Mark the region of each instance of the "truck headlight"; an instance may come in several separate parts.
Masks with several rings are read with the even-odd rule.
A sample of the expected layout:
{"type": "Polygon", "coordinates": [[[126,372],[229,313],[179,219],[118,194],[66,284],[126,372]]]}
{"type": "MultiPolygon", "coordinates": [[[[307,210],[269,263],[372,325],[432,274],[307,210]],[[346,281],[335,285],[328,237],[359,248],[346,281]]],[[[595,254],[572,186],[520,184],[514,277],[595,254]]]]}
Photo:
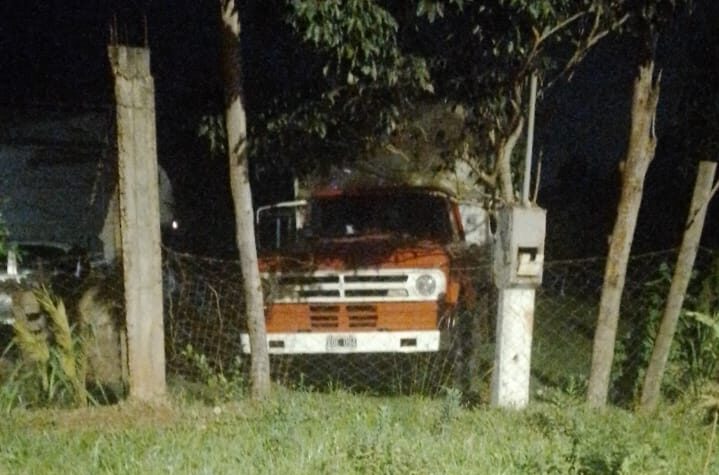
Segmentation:
{"type": "Polygon", "coordinates": [[[427,274],[423,274],[416,279],[415,284],[416,289],[419,294],[423,296],[429,296],[433,295],[437,288],[437,283],[434,277],[427,274]]]}

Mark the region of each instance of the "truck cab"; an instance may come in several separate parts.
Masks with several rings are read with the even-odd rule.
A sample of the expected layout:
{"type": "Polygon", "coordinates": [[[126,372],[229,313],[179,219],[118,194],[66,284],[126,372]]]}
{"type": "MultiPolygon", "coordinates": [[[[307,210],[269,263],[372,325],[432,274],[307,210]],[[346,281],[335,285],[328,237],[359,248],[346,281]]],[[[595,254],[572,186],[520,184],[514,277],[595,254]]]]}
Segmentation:
{"type": "MultiPolygon", "coordinates": [[[[449,193],[431,187],[384,187],[321,192],[306,200],[283,203],[258,209],[257,218],[259,264],[263,282],[268,349],[271,354],[414,352],[431,352],[440,350],[440,334],[452,326],[452,312],[458,301],[462,279],[454,269],[456,256],[464,246],[464,233],[458,202],[449,193]]],[[[249,336],[243,332],[241,339],[243,352],[249,353],[249,336]]]]}

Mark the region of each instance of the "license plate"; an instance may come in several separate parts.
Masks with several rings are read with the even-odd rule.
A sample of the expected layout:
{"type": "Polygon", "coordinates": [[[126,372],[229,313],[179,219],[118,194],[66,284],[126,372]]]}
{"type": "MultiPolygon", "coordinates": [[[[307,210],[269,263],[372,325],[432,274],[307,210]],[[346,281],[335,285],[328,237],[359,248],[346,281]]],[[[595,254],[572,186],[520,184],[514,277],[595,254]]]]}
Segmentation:
{"type": "Polygon", "coordinates": [[[348,349],[355,349],[357,346],[357,341],[356,336],[352,335],[327,335],[326,346],[327,350],[348,349]]]}

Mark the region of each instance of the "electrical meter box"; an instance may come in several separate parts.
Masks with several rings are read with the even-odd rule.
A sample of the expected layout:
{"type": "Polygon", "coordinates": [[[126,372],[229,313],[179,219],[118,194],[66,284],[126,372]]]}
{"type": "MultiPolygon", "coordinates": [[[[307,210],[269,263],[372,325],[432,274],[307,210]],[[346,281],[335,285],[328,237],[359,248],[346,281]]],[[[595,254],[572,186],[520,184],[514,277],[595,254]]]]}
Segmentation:
{"type": "Polygon", "coordinates": [[[540,285],[542,281],[544,258],[544,246],[546,227],[546,210],[538,207],[510,206],[496,210],[497,227],[495,235],[494,260],[494,272],[495,282],[498,288],[519,287],[535,287],[540,285]]]}

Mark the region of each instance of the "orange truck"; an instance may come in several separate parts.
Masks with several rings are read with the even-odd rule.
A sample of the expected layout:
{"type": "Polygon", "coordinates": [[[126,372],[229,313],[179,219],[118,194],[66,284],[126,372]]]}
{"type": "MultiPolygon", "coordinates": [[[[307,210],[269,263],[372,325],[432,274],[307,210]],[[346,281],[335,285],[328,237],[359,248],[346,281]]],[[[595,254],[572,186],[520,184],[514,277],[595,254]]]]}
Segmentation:
{"type": "MultiPolygon", "coordinates": [[[[440,341],[453,324],[453,312],[459,300],[463,278],[453,267],[466,244],[459,202],[449,194],[437,188],[423,187],[382,187],[317,193],[307,200],[280,203],[257,209],[259,263],[263,284],[268,347],[270,354],[367,353],[392,352],[431,352],[440,350],[440,341]]],[[[243,332],[241,339],[243,353],[250,353],[249,336],[243,332]]]]}

